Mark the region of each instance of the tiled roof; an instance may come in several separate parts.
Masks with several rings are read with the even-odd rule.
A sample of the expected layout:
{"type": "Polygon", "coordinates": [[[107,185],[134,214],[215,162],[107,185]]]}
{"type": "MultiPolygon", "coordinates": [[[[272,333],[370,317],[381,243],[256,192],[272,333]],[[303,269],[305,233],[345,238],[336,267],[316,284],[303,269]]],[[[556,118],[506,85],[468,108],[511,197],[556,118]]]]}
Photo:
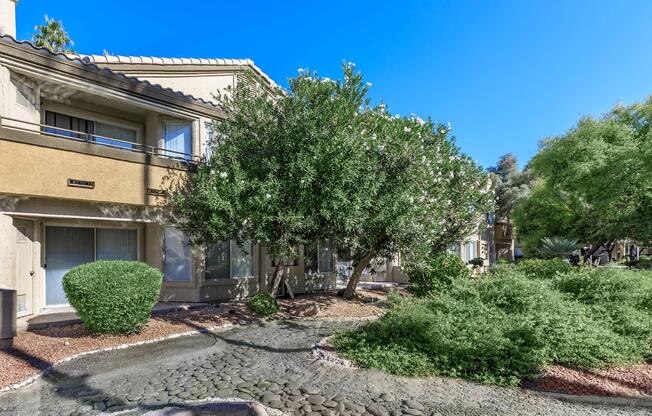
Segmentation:
{"type": "Polygon", "coordinates": [[[53,52],[49,49],[35,46],[31,41],[21,41],[17,40],[11,36],[0,34],[0,41],[20,46],[25,48],[29,48],[40,53],[66,60],[73,63],[79,64],[115,78],[138,84],[188,100],[194,101],[214,107],[220,108],[220,106],[210,101],[200,98],[156,84],[132,76],[128,76],[124,74],[99,65],[101,62],[96,62],[84,55],[75,55],[53,52]]]}
{"type": "Polygon", "coordinates": [[[130,56],[104,55],[88,55],[78,54],[76,55],[69,55],[69,57],[98,65],[107,64],[122,64],[145,65],[191,65],[214,66],[239,66],[248,67],[265,80],[272,88],[277,84],[266,74],[250,59],[232,59],[210,58],[186,58],[164,57],[130,56]]]}

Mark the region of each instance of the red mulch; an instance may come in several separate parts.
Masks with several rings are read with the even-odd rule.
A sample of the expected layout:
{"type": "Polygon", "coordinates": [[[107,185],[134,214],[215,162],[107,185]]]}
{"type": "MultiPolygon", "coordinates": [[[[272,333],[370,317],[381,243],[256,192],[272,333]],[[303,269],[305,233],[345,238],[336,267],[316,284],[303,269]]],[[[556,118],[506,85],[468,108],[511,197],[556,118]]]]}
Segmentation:
{"type": "Polygon", "coordinates": [[[14,348],[0,351],[0,389],[24,380],[58,361],[84,352],[151,340],[175,334],[225,325],[250,322],[257,319],[241,304],[228,304],[220,307],[213,306],[194,310],[182,310],[153,316],[147,327],[137,334],[121,336],[109,335],[92,336],[81,324],[50,327],[38,330],[20,331],[14,340],[14,348]]]}
{"type": "Polygon", "coordinates": [[[618,396],[623,397],[646,398],[652,397],[652,365],[646,364],[627,367],[617,367],[601,369],[578,369],[556,366],[547,369],[544,374],[534,381],[528,387],[541,391],[578,395],[618,396]]]}

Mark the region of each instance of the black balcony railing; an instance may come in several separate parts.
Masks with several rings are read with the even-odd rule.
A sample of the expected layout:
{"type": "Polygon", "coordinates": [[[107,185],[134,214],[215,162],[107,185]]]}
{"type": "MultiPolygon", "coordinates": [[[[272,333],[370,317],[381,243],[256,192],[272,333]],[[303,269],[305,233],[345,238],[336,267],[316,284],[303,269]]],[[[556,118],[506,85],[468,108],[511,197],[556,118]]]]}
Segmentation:
{"type": "Polygon", "coordinates": [[[35,133],[67,140],[86,143],[98,146],[118,149],[127,152],[133,152],[147,154],[189,163],[199,162],[200,158],[191,154],[124,140],[83,132],[58,127],[44,124],[36,123],[8,117],[0,116],[0,127],[35,133]]]}

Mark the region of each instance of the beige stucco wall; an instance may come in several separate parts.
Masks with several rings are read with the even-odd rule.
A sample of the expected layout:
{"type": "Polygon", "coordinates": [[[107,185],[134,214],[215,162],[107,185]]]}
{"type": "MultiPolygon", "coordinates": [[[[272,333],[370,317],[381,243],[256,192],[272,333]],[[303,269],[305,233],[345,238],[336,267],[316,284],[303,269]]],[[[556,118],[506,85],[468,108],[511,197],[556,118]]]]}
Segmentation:
{"type": "Polygon", "coordinates": [[[7,215],[0,214],[0,287],[9,288],[15,288],[15,272],[16,266],[15,262],[16,258],[16,240],[15,236],[16,231],[13,225],[13,218],[7,215]]]}
{"type": "Polygon", "coordinates": [[[228,87],[234,85],[234,73],[189,73],[175,74],[171,73],[165,74],[135,72],[133,73],[127,69],[120,68],[119,70],[128,74],[136,76],[140,79],[146,80],[177,91],[181,91],[192,96],[209,101],[215,101],[213,94],[218,93],[226,93],[228,87]]]}
{"type": "Polygon", "coordinates": [[[161,198],[146,195],[146,188],[165,189],[171,185],[170,177],[184,175],[182,171],[144,164],[118,160],[15,142],[0,140],[0,146],[3,150],[0,154],[0,193],[91,201],[144,205],[157,205],[161,198]],[[68,178],[95,182],[95,189],[71,188],[67,183],[68,178]]]}

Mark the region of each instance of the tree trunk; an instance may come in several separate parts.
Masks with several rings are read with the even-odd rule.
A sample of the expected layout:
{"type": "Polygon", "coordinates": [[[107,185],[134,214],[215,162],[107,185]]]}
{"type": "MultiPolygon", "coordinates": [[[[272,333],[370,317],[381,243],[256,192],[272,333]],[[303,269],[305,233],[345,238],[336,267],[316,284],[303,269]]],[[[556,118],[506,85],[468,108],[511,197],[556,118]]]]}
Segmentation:
{"type": "Polygon", "coordinates": [[[367,266],[374,257],[372,254],[367,254],[360,259],[356,264],[349,280],[346,288],[343,295],[344,299],[352,299],[355,294],[355,291],[360,278],[362,272],[367,266]]]}
{"type": "Polygon", "coordinates": [[[283,261],[278,259],[277,264],[272,277],[272,284],[270,293],[272,296],[276,296],[280,284],[282,273],[283,261]]]}

